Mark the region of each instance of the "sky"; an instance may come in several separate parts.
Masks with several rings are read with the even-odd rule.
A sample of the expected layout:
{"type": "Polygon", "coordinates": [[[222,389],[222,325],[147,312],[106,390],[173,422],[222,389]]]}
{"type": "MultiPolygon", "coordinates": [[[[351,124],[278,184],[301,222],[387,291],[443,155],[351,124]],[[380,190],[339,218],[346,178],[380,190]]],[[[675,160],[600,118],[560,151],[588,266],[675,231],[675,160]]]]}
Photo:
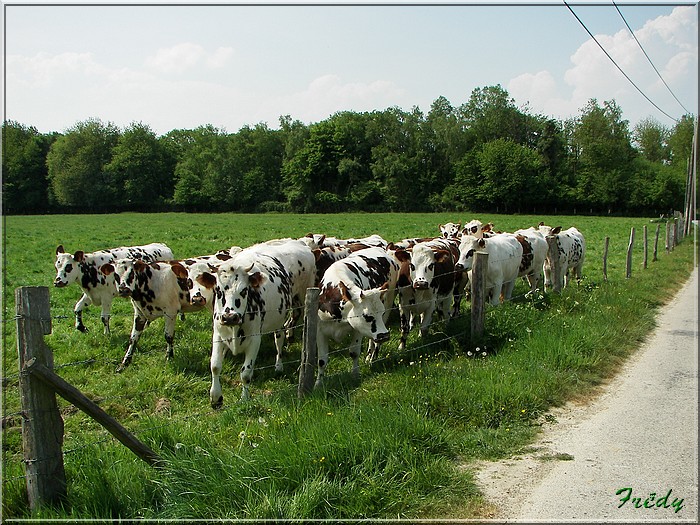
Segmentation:
{"type": "Polygon", "coordinates": [[[593,3],[574,0],[568,4],[614,60],[661,112],[630,83],[588,34],[562,0],[529,3],[515,1],[461,4],[343,5],[258,5],[104,4],[64,5],[46,2],[3,3],[4,119],[35,127],[42,133],[66,131],[79,122],[94,118],[125,129],[134,122],[148,125],[157,134],[209,124],[231,133],[262,122],[277,130],[282,115],[308,124],[321,121],[339,111],[374,111],[396,106],[408,111],[417,106],[427,115],[433,102],[442,95],[455,107],[467,102],[475,88],[498,85],[507,90],[519,108],[561,120],[578,116],[589,99],[617,102],[631,127],[649,116],[670,129],[683,114],[698,112],[698,4],[693,2],[616,3],[624,20],[611,1],[593,3]],[[637,43],[626,26],[625,19],[642,47],[637,43]],[[661,75],[653,69],[642,48],[661,75]]]}

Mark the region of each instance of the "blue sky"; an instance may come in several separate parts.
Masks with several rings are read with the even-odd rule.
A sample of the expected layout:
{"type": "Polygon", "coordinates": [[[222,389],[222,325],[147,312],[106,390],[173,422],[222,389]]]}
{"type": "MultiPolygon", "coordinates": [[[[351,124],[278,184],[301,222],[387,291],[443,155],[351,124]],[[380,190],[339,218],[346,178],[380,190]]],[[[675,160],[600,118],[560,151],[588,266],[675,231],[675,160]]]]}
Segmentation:
{"type": "MultiPolygon", "coordinates": [[[[632,125],[649,116],[668,126],[675,124],[637,92],[595,44],[562,2],[516,5],[510,4],[376,6],[372,5],[252,6],[230,5],[201,6],[165,5],[4,5],[5,118],[34,126],[42,132],[63,131],[86,118],[98,118],[123,128],[134,122],[144,122],[157,133],[209,124],[234,132],[243,126],[264,122],[275,129],[282,114],[307,123],[321,121],[339,110],[368,111],[395,106],[407,109],[417,106],[427,114],[434,99],[444,95],[455,107],[465,103],[475,88],[499,84],[524,108],[559,119],[576,116],[590,97],[601,101],[615,99],[632,125]]],[[[688,110],[697,115],[698,94],[697,5],[683,6],[676,4],[630,5],[620,0],[617,5],[674,93],[688,110]]],[[[610,1],[591,5],[571,2],[572,8],[631,78],[662,109],[676,119],[685,113],[652,69],[610,1]]]]}

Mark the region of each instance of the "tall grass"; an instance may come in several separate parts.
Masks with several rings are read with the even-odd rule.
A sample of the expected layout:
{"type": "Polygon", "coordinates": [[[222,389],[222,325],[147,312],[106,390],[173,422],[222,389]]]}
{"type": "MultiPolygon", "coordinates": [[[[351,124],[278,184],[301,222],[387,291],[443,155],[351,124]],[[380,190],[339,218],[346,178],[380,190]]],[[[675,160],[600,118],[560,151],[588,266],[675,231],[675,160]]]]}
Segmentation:
{"type": "MultiPolygon", "coordinates": [[[[166,519],[249,518],[467,518],[478,516],[481,500],[468,465],[472,460],[503,457],[525,446],[535,436],[542,413],[574,396],[586,396],[620,367],[653,327],[655,313],[684,282],[692,268],[695,248],[691,238],[642,271],[637,242],[634,276],[624,279],[624,259],[631,225],[641,231],[642,219],[558,217],[544,221],[581,228],[588,242],[584,281],[557,294],[525,295],[526,287],[519,283],[513,301],[486,312],[487,358],[468,358],[464,352],[469,329],[468,315],[433,327],[425,341],[412,334],[406,353],[398,353],[395,315],[391,324],[393,335],[378,364],[362,366],[362,380],[353,379],[346,351],[332,354],[326,388],[301,401],[296,398],[298,342],[286,351],[284,373],[274,373],[274,346],[270,340],[263,343],[252,390],[253,400],[238,404],[240,358],[226,359],[222,378],[226,404],[221,411],[211,410],[208,399],[211,322],[205,314],[188,315],[176,328],[174,361],[164,362],[163,322],[157,321],[145,331],[131,367],[121,375],[113,372],[127,345],[132,310],[126,301],[115,300],[111,338],[102,335],[98,309],[92,307],[84,317],[90,332],[84,335],[73,328],[72,308],[79,295],[77,288],[51,289],[53,333],[45,338],[54,352],[58,373],[112,414],[166,460],[164,469],[152,469],[137,459],[93,421],[63,401],[59,402],[65,423],[64,458],[69,488],[66,508],[42,510],[38,518],[166,519]],[[607,284],[602,279],[602,246],[605,236],[612,237],[607,284]]],[[[4,319],[12,321],[13,288],[23,285],[51,285],[55,245],[62,243],[68,251],[158,241],[167,242],[178,256],[192,256],[235,244],[243,246],[268,238],[303,235],[310,231],[345,237],[379,233],[389,240],[434,234],[438,224],[458,219],[442,215],[352,215],[266,216],[165,214],[151,215],[125,214],[113,216],[8,217],[5,222],[4,319]]],[[[3,322],[3,416],[10,418],[3,434],[3,515],[9,518],[29,518],[23,477],[14,323],[3,322]]],[[[541,217],[488,216],[500,229],[509,230],[538,223],[541,217]]]]}

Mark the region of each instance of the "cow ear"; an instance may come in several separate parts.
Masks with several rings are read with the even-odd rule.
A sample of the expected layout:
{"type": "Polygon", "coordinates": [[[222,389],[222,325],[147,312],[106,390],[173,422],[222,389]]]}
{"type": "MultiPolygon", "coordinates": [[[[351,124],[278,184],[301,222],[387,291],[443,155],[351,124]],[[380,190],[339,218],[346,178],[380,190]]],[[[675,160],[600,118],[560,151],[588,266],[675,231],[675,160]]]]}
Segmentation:
{"type": "Polygon", "coordinates": [[[444,250],[440,250],[436,252],[435,257],[436,262],[441,263],[445,261],[450,254],[448,251],[444,250]]]}
{"type": "Polygon", "coordinates": [[[542,220],[538,225],[538,227],[544,226],[545,224],[542,220]]]}
{"type": "Polygon", "coordinates": [[[321,257],[322,251],[320,248],[317,248],[312,251],[314,255],[315,259],[315,261],[319,261],[320,257],[321,257]]]}
{"type": "Polygon", "coordinates": [[[411,254],[407,251],[404,249],[399,249],[395,251],[395,258],[401,262],[406,262],[411,260],[411,254]]]}
{"type": "Polygon", "coordinates": [[[351,295],[348,289],[345,284],[341,281],[340,281],[338,285],[341,292],[341,300],[343,301],[350,302],[352,299],[351,295]]]}
{"type": "Polygon", "coordinates": [[[250,285],[254,288],[258,288],[263,282],[264,278],[262,274],[257,271],[252,274],[249,275],[249,281],[250,285]]]}
{"type": "Polygon", "coordinates": [[[100,267],[100,271],[105,275],[109,275],[115,271],[115,269],[113,265],[108,263],[100,267]]]}
{"type": "Polygon", "coordinates": [[[84,257],[84,252],[81,250],[79,250],[74,253],[73,258],[78,262],[82,262],[82,261],[84,257]]]}
{"type": "Polygon", "coordinates": [[[218,266],[215,266],[209,263],[207,263],[207,265],[211,272],[214,273],[218,272],[218,266]]]}
{"type": "Polygon", "coordinates": [[[188,273],[186,269],[183,265],[178,262],[176,262],[171,264],[171,269],[175,274],[178,278],[184,279],[188,278],[188,273]]]}
{"type": "Polygon", "coordinates": [[[59,245],[56,249],[56,255],[65,253],[65,251],[63,245],[59,245]]]}
{"type": "Polygon", "coordinates": [[[208,289],[213,289],[216,284],[216,277],[209,272],[205,272],[196,278],[196,280],[198,283],[208,289]]]}
{"type": "Polygon", "coordinates": [[[553,235],[559,234],[561,231],[561,226],[556,226],[558,227],[553,228],[550,234],[553,235]]]}
{"type": "Polygon", "coordinates": [[[147,265],[144,261],[139,259],[134,262],[134,268],[136,272],[142,272],[146,269],[147,265]]]}
{"type": "Polygon", "coordinates": [[[482,238],[483,239],[479,239],[478,243],[479,247],[484,248],[486,244],[484,239],[482,238]]]}

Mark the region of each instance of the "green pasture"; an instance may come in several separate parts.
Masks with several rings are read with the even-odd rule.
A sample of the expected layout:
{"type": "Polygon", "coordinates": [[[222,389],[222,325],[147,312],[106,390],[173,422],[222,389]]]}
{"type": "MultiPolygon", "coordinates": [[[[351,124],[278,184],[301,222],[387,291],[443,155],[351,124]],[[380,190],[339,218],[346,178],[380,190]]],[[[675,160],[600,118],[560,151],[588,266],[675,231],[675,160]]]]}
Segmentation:
{"type": "Polygon", "coordinates": [[[647,218],[503,215],[409,214],[262,215],[153,214],[15,216],[3,217],[3,354],[2,511],[5,518],[117,519],[432,518],[479,518],[485,509],[472,472],[473,461],[513,455],[532,441],[547,410],[573,397],[584,398],[614,373],[654,327],[654,315],[687,279],[697,253],[691,237],[666,254],[662,223],[657,262],[651,262],[656,223],[647,218]],[[110,337],[103,335],[97,306],[84,313],[87,335],[74,330],[73,307],[81,295],[78,286],[53,289],[55,250],[60,243],[70,252],[165,241],[179,259],[280,237],[299,237],[311,232],[340,237],[359,237],[377,233],[390,241],[437,234],[440,223],[472,220],[492,221],[498,230],[511,231],[539,223],[576,227],[585,235],[587,247],[583,281],[556,294],[525,295],[525,283],[517,283],[513,301],[486,311],[486,358],[468,358],[469,303],[462,304],[462,315],[448,324],[436,322],[426,340],[411,334],[406,352],[398,353],[398,315],[391,317],[392,340],[384,345],[379,361],[371,366],[363,363],[361,381],[349,375],[350,361],[340,344],[331,356],[326,387],[299,401],[296,392],[300,343],[294,343],[285,351],[285,371],[275,373],[272,338],[263,342],[251,390],[252,401],[239,403],[239,356],[227,357],[222,377],[224,408],[214,411],[208,404],[211,320],[205,312],[189,314],[176,326],[174,359],[166,363],[162,319],[145,330],[131,366],[121,375],[114,372],[127,346],[132,317],[130,303],[115,298],[110,337]],[[164,469],[151,469],[87,416],[59,398],[65,428],[64,457],[69,496],[65,507],[29,516],[23,468],[13,292],[20,286],[49,286],[53,329],[47,338],[59,374],[90,397],[166,460],[164,469]],[[631,228],[636,227],[632,278],[625,279],[626,254],[631,228]],[[649,228],[649,264],[642,270],[643,225],[649,228]],[[602,278],[604,237],[610,237],[607,283],[602,278]]]}

